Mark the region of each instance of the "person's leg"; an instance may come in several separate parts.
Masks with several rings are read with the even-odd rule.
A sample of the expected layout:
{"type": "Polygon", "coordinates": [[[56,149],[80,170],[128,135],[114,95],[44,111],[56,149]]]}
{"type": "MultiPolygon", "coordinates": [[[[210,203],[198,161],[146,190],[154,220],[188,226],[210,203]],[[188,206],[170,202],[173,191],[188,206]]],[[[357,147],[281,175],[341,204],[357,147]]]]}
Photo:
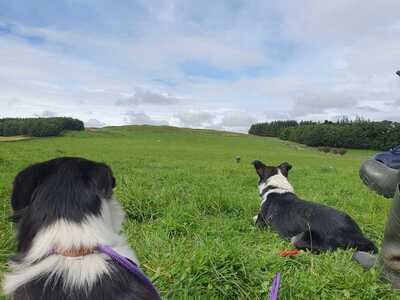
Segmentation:
{"type": "Polygon", "coordinates": [[[384,239],[382,245],[381,252],[378,261],[378,265],[381,269],[382,273],[382,277],[390,281],[395,289],[400,289],[400,195],[399,186],[398,184],[396,191],[393,202],[386,225],[384,239]]]}
{"type": "Polygon", "coordinates": [[[395,289],[400,289],[400,193],[399,189],[400,179],[400,171],[392,169],[374,160],[368,160],[361,165],[360,172],[360,177],[367,186],[376,192],[388,198],[393,197],[392,205],[386,223],[384,238],[379,256],[377,257],[369,253],[358,251],[352,257],[365,268],[370,268],[374,266],[380,270],[382,279],[390,281],[395,289]]]}

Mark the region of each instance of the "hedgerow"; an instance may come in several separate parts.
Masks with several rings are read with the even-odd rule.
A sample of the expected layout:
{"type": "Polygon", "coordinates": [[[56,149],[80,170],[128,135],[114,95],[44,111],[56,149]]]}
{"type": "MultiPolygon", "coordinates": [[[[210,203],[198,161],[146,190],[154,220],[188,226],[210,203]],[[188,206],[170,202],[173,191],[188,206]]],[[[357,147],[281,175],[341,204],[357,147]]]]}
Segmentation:
{"type": "Polygon", "coordinates": [[[70,118],[64,117],[54,117],[52,118],[8,118],[0,119],[0,136],[8,136],[23,135],[36,137],[53,136],[57,136],[61,134],[64,130],[83,130],[84,126],[83,122],[77,119],[70,118]]]}
{"type": "Polygon", "coordinates": [[[255,135],[279,137],[284,140],[288,140],[315,147],[355,148],[362,149],[372,149],[385,150],[400,144],[400,123],[388,121],[380,121],[382,122],[363,120],[357,120],[353,121],[345,120],[347,121],[332,122],[326,121],[323,123],[312,122],[280,121],[276,121],[269,123],[261,123],[252,125],[248,133],[255,135]]]}

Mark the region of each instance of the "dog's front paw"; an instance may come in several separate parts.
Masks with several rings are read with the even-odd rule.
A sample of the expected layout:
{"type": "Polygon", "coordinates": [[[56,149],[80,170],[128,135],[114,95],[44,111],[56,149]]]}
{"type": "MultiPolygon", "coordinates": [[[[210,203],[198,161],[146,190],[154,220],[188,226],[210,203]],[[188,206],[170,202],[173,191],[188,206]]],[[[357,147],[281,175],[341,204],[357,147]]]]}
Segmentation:
{"type": "Polygon", "coordinates": [[[259,215],[257,215],[253,217],[253,223],[255,224],[257,222],[258,216],[259,215]]]}
{"type": "Polygon", "coordinates": [[[291,243],[294,245],[303,238],[304,234],[304,232],[303,232],[299,234],[290,238],[291,243]]]}

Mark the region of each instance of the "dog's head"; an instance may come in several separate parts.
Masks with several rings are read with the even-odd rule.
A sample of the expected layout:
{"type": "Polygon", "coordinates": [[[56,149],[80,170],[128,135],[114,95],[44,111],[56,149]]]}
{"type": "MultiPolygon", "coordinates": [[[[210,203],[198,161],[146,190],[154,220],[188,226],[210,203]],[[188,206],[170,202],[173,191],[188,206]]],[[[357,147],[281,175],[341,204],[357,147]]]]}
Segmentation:
{"type": "Polygon", "coordinates": [[[292,165],[287,162],[284,162],[277,166],[266,166],[262,161],[256,160],[252,162],[252,163],[258,175],[259,175],[260,181],[266,182],[272,176],[280,174],[288,178],[289,171],[292,169],[292,165]]]}
{"type": "Polygon", "coordinates": [[[80,223],[90,216],[99,216],[102,212],[102,201],[112,198],[113,189],[115,185],[115,179],[110,168],[106,165],[81,158],[63,157],[29,166],[18,174],[14,181],[11,202],[13,212],[12,219],[17,225],[17,247],[19,252],[27,251],[38,231],[47,226],[59,220],[75,223],[80,223]]]}
{"type": "Polygon", "coordinates": [[[262,161],[256,160],[252,162],[259,177],[259,181],[258,184],[260,188],[260,191],[270,185],[276,188],[284,189],[292,191],[292,188],[287,179],[289,172],[292,168],[292,165],[287,162],[284,162],[277,166],[269,166],[265,165],[262,161]]]}

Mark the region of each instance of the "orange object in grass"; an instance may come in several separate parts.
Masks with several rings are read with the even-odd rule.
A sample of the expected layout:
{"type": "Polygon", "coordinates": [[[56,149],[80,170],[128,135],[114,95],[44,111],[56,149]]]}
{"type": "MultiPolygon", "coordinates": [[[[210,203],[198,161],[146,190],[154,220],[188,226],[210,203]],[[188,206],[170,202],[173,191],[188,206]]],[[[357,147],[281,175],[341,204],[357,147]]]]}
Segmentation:
{"type": "Polygon", "coordinates": [[[301,253],[302,253],[302,251],[297,249],[293,249],[295,250],[285,250],[279,253],[279,256],[284,257],[291,256],[295,256],[301,253]]]}

